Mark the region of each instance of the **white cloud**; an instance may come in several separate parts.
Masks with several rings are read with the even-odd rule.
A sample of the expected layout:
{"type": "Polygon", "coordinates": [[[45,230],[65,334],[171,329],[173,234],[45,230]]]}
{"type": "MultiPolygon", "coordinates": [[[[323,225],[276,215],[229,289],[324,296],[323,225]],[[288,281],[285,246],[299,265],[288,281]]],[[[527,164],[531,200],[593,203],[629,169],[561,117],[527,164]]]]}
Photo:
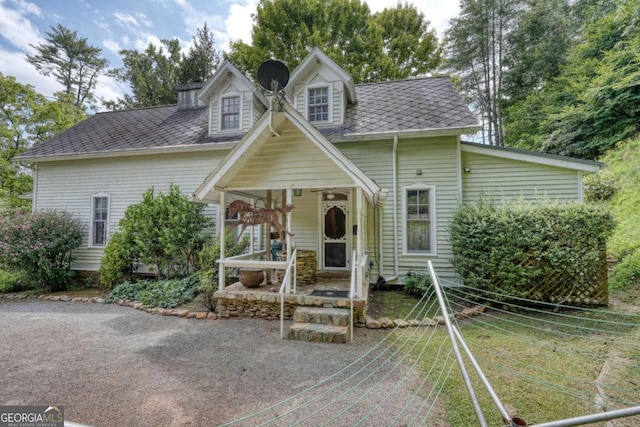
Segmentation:
{"type": "Polygon", "coordinates": [[[134,27],[139,27],[139,24],[137,20],[133,15],[120,12],[116,12],[113,14],[117,22],[122,26],[128,29],[132,29],[134,27]]]}
{"type": "Polygon", "coordinates": [[[35,87],[35,90],[45,96],[52,97],[54,93],[63,89],[62,85],[52,78],[41,75],[36,70],[31,64],[27,62],[23,52],[0,49],[0,68],[5,76],[14,76],[19,83],[24,84],[29,84],[35,87]]]}
{"type": "Polygon", "coordinates": [[[33,4],[22,1],[14,2],[20,9],[12,9],[5,6],[4,2],[0,2],[0,35],[10,42],[14,46],[24,52],[31,53],[35,53],[34,49],[30,45],[36,45],[44,41],[38,30],[25,15],[30,14],[38,15],[41,13],[39,8],[33,4]]]}
{"type": "Polygon", "coordinates": [[[119,55],[119,51],[122,49],[115,40],[107,39],[103,41],[103,46],[109,51],[117,55],[119,55]]]}
{"type": "Polygon", "coordinates": [[[202,28],[206,22],[209,28],[220,28],[224,26],[224,17],[220,15],[208,13],[202,10],[198,10],[192,6],[193,5],[186,0],[175,0],[176,4],[183,10],[183,20],[186,32],[193,35],[198,28],[202,28]]]}
{"type": "Polygon", "coordinates": [[[35,4],[27,1],[21,0],[12,0],[17,9],[21,12],[25,14],[32,14],[37,16],[41,16],[42,12],[40,8],[35,4]]]}
{"type": "Polygon", "coordinates": [[[229,8],[229,12],[225,22],[226,33],[220,34],[219,42],[224,50],[228,50],[230,41],[241,40],[250,45],[252,38],[251,32],[253,24],[251,14],[256,12],[258,0],[245,0],[241,3],[232,3],[229,8]]]}

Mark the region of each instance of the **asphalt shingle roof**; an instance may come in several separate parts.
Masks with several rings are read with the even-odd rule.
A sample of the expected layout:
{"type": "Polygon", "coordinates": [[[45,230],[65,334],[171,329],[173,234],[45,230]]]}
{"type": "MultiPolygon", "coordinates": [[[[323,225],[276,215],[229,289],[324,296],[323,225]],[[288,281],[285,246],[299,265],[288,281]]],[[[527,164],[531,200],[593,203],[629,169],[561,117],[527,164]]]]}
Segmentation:
{"type": "MultiPolygon", "coordinates": [[[[218,136],[208,136],[208,107],[180,111],[176,105],[99,113],[26,152],[17,158],[23,158],[116,152],[236,141],[242,138],[242,134],[218,136]]],[[[354,134],[434,129],[454,129],[478,124],[447,77],[435,77],[355,85],[358,103],[347,106],[344,124],[340,126],[319,128],[326,137],[347,137],[354,134]]]]}

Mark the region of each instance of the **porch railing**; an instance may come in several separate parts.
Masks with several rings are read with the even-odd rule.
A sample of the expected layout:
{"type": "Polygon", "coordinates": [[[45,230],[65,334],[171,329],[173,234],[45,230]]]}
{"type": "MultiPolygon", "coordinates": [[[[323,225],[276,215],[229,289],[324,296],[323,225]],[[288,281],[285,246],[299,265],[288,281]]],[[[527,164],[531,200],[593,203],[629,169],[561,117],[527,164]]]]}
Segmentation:
{"type": "Polygon", "coordinates": [[[286,264],[284,277],[279,291],[280,299],[280,319],[281,339],[285,339],[284,332],[284,305],[285,293],[288,294],[292,293],[292,288],[291,283],[293,280],[293,293],[297,292],[296,291],[296,281],[297,271],[296,264],[297,252],[297,248],[293,252],[289,261],[284,263],[286,264]],[[291,275],[293,270],[293,276],[291,275]]]}
{"type": "Polygon", "coordinates": [[[349,301],[350,299],[350,342],[353,343],[353,335],[354,317],[353,312],[354,300],[356,292],[356,284],[358,279],[357,276],[356,267],[358,264],[356,258],[356,251],[353,251],[350,284],[349,301]]]}
{"type": "MultiPolygon", "coordinates": [[[[246,267],[250,268],[273,269],[281,270],[286,269],[288,264],[287,261],[271,261],[256,259],[264,257],[267,253],[265,249],[259,251],[253,252],[223,259],[217,261],[221,268],[221,272],[224,272],[224,268],[230,267],[231,268],[239,268],[246,267]]],[[[219,287],[220,290],[224,289],[224,280],[220,280],[219,287]]],[[[223,273],[220,277],[224,277],[223,273]]]]}

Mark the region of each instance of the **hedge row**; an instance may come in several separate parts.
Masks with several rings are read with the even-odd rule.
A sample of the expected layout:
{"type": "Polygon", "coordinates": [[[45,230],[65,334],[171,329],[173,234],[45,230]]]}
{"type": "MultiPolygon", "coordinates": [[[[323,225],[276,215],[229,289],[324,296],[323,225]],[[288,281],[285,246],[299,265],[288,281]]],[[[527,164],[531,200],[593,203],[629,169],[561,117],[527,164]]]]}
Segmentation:
{"type": "MultiPolygon", "coordinates": [[[[498,205],[484,200],[477,203],[462,206],[455,213],[450,230],[454,257],[453,262],[454,268],[467,286],[495,292],[508,296],[535,299],[548,299],[548,293],[567,297],[577,292],[585,295],[596,290],[591,288],[601,286],[602,276],[606,239],[613,229],[614,221],[606,209],[600,205],[576,203],[530,203],[522,201],[505,202],[498,205]],[[541,286],[553,289],[543,289],[540,296],[541,286]]],[[[604,282],[606,294],[606,276],[604,282]]]]}

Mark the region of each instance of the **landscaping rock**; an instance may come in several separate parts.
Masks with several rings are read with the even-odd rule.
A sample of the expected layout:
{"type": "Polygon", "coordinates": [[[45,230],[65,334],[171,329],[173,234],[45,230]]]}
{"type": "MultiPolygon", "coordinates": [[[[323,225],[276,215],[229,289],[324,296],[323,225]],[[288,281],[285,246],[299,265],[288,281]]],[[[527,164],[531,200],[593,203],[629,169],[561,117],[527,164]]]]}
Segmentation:
{"type": "Polygon", "coordinates": [[[384,317],[378,320],[382,328],[386,328],[385,329],[389,328],[393,328],[395,326],[393,321],[391,319],[384,317]]]}
{"type": "Polygon", "coordinates": [[[421,321],[417,319],[413,319],[409,321],[409,325],[412,327],[416,327],[421,326],[421,321]]]}
{"type": "Polygon", "coordinates": [[[379,329],[382,327],[379,321],[371,317],[367,316],[365,320],[365,324],[366,328],[371,329],[379,329]]]}
{"type": "Polygon", "coordinates": [[[206,319],[208,315],[208,313],[206,312],[197,312],[196,314],[196,318],[199,319],[206,319]]]}
{"type": "Polygon", "coordinates": [[[408,327],[409,325],[410,324],[406,321],[402,319],[394,319],[393,322],[395,326],[395,327],[404,328],[408,327]]]}

